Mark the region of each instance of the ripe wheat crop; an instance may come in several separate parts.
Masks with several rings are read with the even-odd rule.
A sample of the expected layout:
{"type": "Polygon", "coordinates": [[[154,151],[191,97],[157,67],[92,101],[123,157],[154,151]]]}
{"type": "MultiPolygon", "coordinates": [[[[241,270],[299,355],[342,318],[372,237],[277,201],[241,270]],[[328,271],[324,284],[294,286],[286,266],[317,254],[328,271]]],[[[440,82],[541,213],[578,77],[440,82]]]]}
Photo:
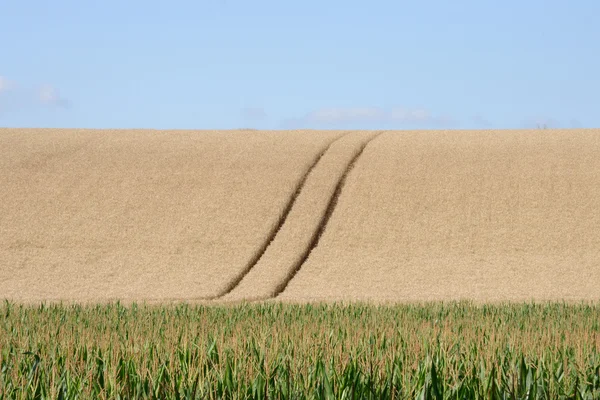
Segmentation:
{"type": "Polygon", "coordinates": [[[319,243],[280,298],[293,301],[324,300],[424,301],[469,299],[481,302],[547,300],[600,300],[600,130],[590,130],[422,131],[386,132],[368,144],[347,180],[342,194],[319,243]]]}
{"type": "Polygon", "coordinates": [[[349,133],[332,143],[307,176],[295,199],[289,214],[283,222],[275,237],[268,245],[265,251],[240,282],[223,300],[254,300],[271,298],[283,290],[296,271],[300,267],[316,241],[328,212],[333,209],[338,184],[347,171],[352,160],[358,156],[367,143],[376,136],[376,132],[360,131],[349,133]]]}
{"type": "Polygon", "coordinates": [[[0,129],[0,298],[26,302],[57,300],[81,302],[132,301],[233,301],[273,298],[284,301],[348,301],[403,302],[445,300],[497,301],[600,300],[600,131],[596,129],[550,130],[436,131],[203,131],[0,129]]]}
{"type": "Polygon", "coordinates": [[[286,131],[282,132],[226,131],[79,130],[57,129],[0,129],[0,297],[21,301],[68,300],[79,301],[198,299],[218,295],[225,290],[264,243],[264,239],[277,223],[279,216],[308,166],[341,132],[286,131]]]}

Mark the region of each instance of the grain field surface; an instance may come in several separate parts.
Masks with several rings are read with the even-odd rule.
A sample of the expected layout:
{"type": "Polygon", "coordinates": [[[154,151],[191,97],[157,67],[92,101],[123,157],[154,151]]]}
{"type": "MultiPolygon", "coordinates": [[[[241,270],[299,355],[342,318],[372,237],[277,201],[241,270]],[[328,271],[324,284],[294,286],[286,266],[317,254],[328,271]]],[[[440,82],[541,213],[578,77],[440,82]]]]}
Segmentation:
{"type": "Polygon", "coordinates": [[[263,255],[234,290],[222,299],[227,300],[250,300],[267,299],[273,297],[285,288],[288,281],[301,265],[314,242],[332,201],[338,184],[352,161],[361,151],[364,147],[377,133],[366,131],[360,131],[347,134],[334,142],[325,153],[308,176],[306,181],[297,196],[290,213],[263,255]]]}
{"type": "Polygon", "coordinates": [[[261,248],[297,188],[298,183],[318,157],[342,132],[287,131],[281,132],[237,131],[70,130],[62,129],[0,129],[0,297],[17,301],[59,300],[90,301],[162,299],[201,299],[221,294],[261,248]]]}
{"type": "Polygon", "coordinates": [[[210,301],[218,303],[269,298],[285,302],[328,301],[404,302],[442,300],[504,301],[555,300],[600,300],[600,129],[546,130],[356,131],[183,131],[45,129],[0,129],[0,299],[28,302],[65,300],[81,302],[130,301],[210,301]]]}
{"type": "Polygon", "coordinates": [[[387,132],[369,144],[350,175],[320,242],[278,299],[289,301],[334,300],[417,301],[470,299],[475,301],[584,300],[600,300],[600,130],[508,130],[504,131],[431,131],[387,132]]]}

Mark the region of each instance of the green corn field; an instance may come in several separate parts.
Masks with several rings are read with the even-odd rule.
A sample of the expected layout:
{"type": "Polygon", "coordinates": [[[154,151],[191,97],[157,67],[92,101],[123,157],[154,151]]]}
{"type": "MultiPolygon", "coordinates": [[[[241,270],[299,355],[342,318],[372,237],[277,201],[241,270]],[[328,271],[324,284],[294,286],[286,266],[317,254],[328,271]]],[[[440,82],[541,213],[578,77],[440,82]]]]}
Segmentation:
{"type": "Polygon", "coordinates": [[[600,399],[600,304],[514,304],[480,305],[462,303],[380,306],[361,304],[297,305],[273,303],[212,306],[175,304],[171,305],[44,305],[30,306],[5,302],[0,308],[0,399],[519,399],[600,399]]]}

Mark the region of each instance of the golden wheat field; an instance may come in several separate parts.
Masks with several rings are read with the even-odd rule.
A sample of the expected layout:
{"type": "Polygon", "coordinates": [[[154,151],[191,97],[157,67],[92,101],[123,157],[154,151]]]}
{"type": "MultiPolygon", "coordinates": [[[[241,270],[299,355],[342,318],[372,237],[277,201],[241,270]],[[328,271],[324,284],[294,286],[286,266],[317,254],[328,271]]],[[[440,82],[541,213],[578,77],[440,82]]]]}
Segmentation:
{"type": "Polygon", "coordinates": [[[56,301],[96,302],[113,301],[195,301],[218,302],[273,299],[285,301],[417,301],[469,299],[475,301],[570,300],[600,300],[600,130],[374,131],[194,131],[31,129],[0,129],[0,298],[23,302],[56,301]]]}

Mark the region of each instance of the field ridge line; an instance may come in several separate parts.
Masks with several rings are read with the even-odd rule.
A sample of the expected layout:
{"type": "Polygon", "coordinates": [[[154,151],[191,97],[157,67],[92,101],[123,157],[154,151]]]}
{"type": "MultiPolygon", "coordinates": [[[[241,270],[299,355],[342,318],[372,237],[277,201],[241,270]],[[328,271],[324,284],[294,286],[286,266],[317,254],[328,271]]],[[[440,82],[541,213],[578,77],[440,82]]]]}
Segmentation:
{"type": "Polygon", "coordinates": [[[324,232],[329,221],[336,207],[348,177],[367,146],[386,131],[378,131],[373,137],[361,145],[359,150],[350,161],[338,182],[332,195],[329,200],[326,210],[316,230],[313,235],[310,245],[303,252],[299,262],[294,267],[284,281],[277,286],[271,298],[275,298],[282,293],[300,270],[309,257],[311,252],[318,246],[321,237],[324,232]]]}
{"type": "Polygon", "coordinates": [[[270,231],[268,237],[244,268],[222,291],[215,295],[201,298],[201,300],[215,300],[228,294],[234,290],[258,262],[266,251],[270,244],[275,238],[284,224],[296,200],[305,184],[307,179],[312,171],[334,143],[354,131],[344,131],[337,137],[331,141],[324,147],[322,151],[318,153],[309,167],[305,171],[302,177],[298,182],[294,191],[287,203],[277,222],[270,231]]]}

